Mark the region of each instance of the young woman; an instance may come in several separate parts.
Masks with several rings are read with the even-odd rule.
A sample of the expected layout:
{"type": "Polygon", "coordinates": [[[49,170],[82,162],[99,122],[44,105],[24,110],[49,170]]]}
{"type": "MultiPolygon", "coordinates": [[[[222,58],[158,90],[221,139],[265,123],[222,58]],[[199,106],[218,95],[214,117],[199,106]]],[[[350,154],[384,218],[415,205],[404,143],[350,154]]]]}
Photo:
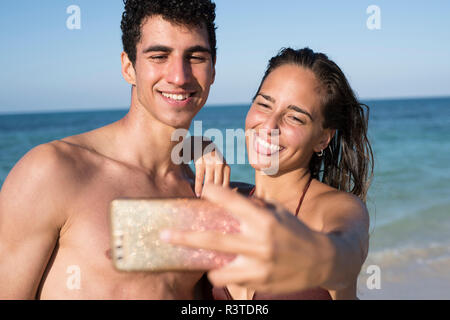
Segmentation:
{"type": "Polygon", "coordinates": [[[368,252],[368,236],[369,218],[365,203],[370,178],[373,171],[373,159],[371,147],[367,137],[368,116],[364,105],[359,102],[340,68],[324,54],[314,52],[308,48],[297,50],[287,48],[271,59],[246,119],[247,147],[250,162],[255,170],[255,186],[250,195],[254,199],[264,200],[264,205],[217,186],[206,185],[203,194],[206,199],[222,205],[240,220],[241,232],[235,235],[224,235],[213,233],[185,233],[169,231],[162,234],[162,238],[176,244],[234,253],[238,256],[234,261],[222,268],[210,271],[208,276],[214,286],[213,295],[217,299],[356,299],[356,283],[359,272],[368,252]],[[266,174],[275,156],[277,167],[276,173],[266,174]]]}

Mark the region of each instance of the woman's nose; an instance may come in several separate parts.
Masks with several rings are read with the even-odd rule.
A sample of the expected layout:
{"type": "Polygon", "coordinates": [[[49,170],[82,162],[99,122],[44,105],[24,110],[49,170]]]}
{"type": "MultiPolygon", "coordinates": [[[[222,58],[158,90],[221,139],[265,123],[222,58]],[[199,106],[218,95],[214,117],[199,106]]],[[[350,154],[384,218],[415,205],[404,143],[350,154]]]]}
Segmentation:
{"type": "Polygon", "coordinates": [[[260,129],[261,129],[265,130],[267,135],[272,135],[279,134],[279,116],[275,113],[273,113],[267,117],[263,123],[260,129]]]}

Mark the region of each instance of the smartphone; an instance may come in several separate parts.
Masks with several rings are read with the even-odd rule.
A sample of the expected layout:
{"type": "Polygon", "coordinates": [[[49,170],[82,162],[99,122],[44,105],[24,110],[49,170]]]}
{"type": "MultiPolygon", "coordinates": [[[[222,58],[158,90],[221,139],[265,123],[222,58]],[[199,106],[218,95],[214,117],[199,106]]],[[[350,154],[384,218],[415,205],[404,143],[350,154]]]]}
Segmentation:
{"type": "Polygon", "coordinates": [[[172,199],[117,199],[111,202],[110,208],[111,250],[113,263],[116,269],[122,271],[181,271],[208,270],[220,267],[232,261],[235,257],[234,255],[207,250],[172,245],[159,239],[159,234],[164,229],[174,229],[186,231],[215,231],[223,233],[239,233],[239,222],[219,206],[205,200],[193,198],[174,198],[172,199]]]}

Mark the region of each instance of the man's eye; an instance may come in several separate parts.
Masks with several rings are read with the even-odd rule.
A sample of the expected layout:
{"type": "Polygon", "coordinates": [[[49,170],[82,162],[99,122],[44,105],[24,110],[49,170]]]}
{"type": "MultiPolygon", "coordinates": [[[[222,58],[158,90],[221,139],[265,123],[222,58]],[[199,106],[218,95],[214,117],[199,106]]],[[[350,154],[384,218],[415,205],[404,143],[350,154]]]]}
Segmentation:
{"type": "Polygon", "coordinates": [[[201,56],[189,56],[189,59],[194,62],[203,62],[207,59],[201,56]]]}
{"type": "Polygon", "coordinates": [[[264,108],[270,109],[270,106],[266,105],[268,104],[261,103],[259,103],[257,104],[264,108]]]}
{"type": "Polygon", "coordinates": [[[150,59],[156,61],[161,61],[167,58],[167,56],[161,55],[154,55],[156,56],[151,56],[150,59]]]}

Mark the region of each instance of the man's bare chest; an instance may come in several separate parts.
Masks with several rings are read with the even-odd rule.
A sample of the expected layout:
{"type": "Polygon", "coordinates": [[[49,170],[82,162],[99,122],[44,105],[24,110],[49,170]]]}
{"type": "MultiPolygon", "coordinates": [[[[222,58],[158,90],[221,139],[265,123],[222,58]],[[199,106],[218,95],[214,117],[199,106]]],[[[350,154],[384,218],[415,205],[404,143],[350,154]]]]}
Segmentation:
{"type": "Polygon", "coordinates": [[[55,252],[54,260],[48,277],[49,283],[56,282],[52,280],[70,277],[64,274],[72,266],[76,266],[80,272],[80,291],[71,293],[77,293],[88,296],[96,295],[121,298],[155,298],[186,297],[186,292],[191,290],[203,273],[149,273],[141,272],[137,273],[119,272],[113,266],[110,253],[111,242],[110,233],[109,206],[112,200],[119,198],[193,197],[193,193],[188,183],[182,181],[176,186],[166,185],[161,189],[139,177],[132,180],[113,179],[111,176],[97,179],[84,187],[80,194],[74,197],[69,205],[68,219],[61,231],[58,243],[58,252],[55,252]]]}

